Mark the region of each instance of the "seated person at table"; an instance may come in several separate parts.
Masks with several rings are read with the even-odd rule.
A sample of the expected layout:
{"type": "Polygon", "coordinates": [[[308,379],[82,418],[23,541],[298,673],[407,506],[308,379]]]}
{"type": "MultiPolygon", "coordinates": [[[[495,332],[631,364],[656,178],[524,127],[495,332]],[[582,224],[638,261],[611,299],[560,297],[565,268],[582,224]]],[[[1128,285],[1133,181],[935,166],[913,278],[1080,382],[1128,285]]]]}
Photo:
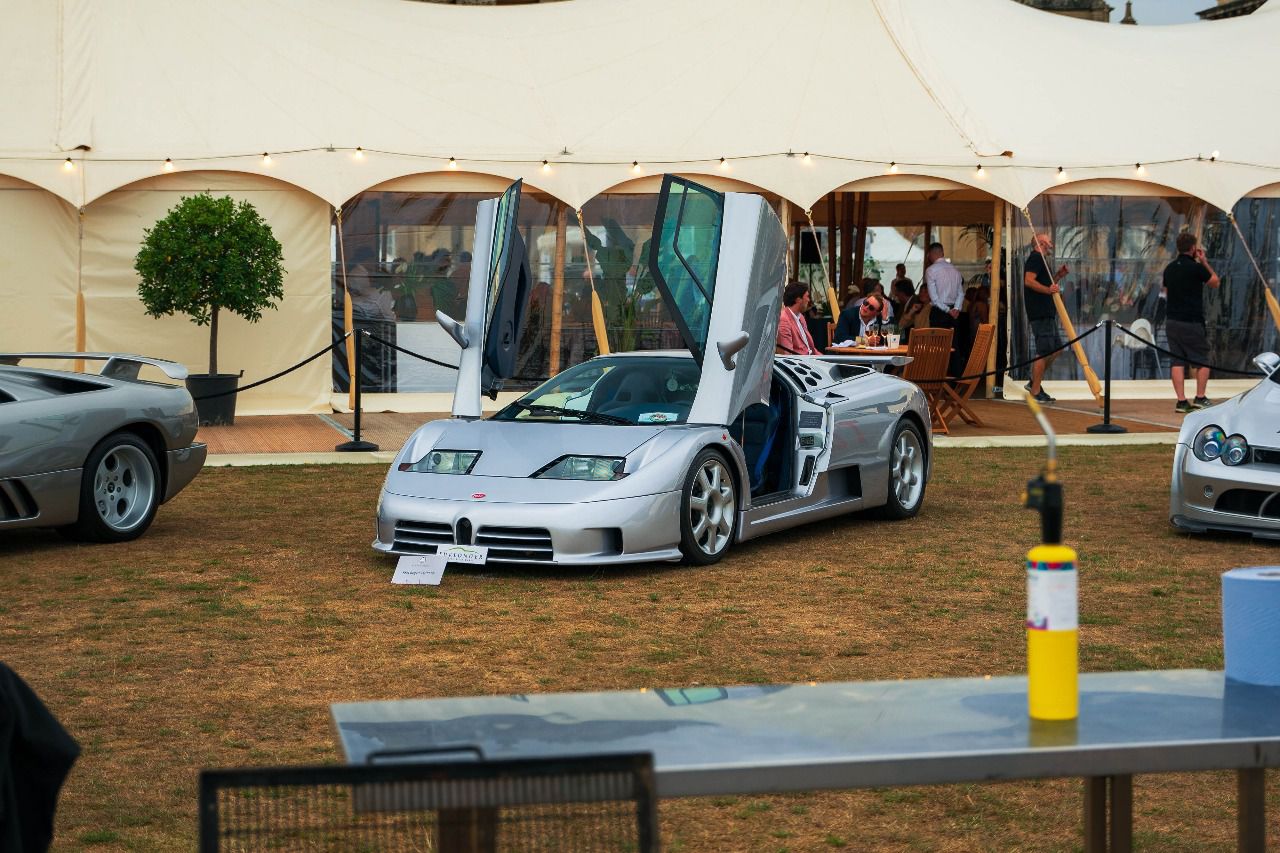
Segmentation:
{"type": "Polygon", "coordinates": [[[864,337],[870,332],[879,333],[889,320],[889,309],[887,301],[881,294],[873,292],[863,299],[858,301],[854,310],[843,310],[832,338],[837,345],[860,337],[864,337]]]}
{"type": "Polygon", "coordinates": [[[903,311],[898,324],[904,343],[908,340],[912,329],[929,327],[931,301],[929,292],[927,288],[921,287],[909,301],[903,311]]]}
{"type": "Polygon", "coordinates": [[[783,299],[784,306],[781,311],[777,335],[777,352],[792,355],[819,355],[814,341],[807,328],[806,313],[813,302],[807,285],[793,280],[784,290],[783,299]]]}

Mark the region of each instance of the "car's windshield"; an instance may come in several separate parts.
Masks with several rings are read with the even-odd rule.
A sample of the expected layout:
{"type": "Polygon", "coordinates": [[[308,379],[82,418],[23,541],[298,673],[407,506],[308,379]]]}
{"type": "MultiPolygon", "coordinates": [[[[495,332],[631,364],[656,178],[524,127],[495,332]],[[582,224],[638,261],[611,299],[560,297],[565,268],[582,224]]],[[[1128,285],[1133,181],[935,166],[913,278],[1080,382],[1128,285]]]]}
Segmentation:
{"type": "Polygon", "coordinates": [[[677,424],[686,422],[698,385],[699,371],[692,357],[605,356],[593,359],[568,369],[527,394],[495,415],[494,420],[529,420],[626,425],[645,424],[677,424]]]}

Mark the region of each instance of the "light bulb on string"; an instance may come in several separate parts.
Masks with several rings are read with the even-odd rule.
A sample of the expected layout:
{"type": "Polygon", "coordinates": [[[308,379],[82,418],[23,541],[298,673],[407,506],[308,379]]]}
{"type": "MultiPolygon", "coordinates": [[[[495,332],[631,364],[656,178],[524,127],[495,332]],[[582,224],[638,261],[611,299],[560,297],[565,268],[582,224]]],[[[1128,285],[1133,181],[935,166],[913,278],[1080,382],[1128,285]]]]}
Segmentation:
{"type": "Polygon", "coordinates": [[[1215,162],[1220,156],[1220,151],[1215,149],[1215,150],[1211,152],[1210,159],[1211,162],[1215,162]]]}
{"type": "Polygon", "coordinates": [[[809,152],[805,152],[803,155],[802,162],[807,165],[812,164],[812,158],[809,152]]]}
{"type": "Polygon", "coordinates": [[[65,159],[63,166],[63,170],[67,172],[73,172],[76,168],[74,163],[69,157],[65,159]]]}
{"type": "Polygon", "coordinates": [[[364,159],[364,153],[362,147],[357,146],[353,153],[353,159],[358,161],[364,159]]]}
{"type": "Polygon", "coordinates": [[[551,166],[548,160],[543,159],[542,164],[542,173],[551,173],[551,166]]]}
{"type": "Polygon", "coordinates": [[[1146,174],[1145,168],[1140,162],[1135,164],[1135,175],[1142,176],[1146,174]]]}
{"type": "Polygon", "coordinates": [[[451,156],[448,162],[448,168],[456,170],[458,167],[457,162],[455,158],[451,156]]]}
{"type": "Polygon", "coordinates": [[[1065,170],[1061,165],[1057,169],[1057,181],[1061,183],[1066,181],[1068,176],[1065,170]]]}
{"type": "Polygon", "coordinates": [[[171,159],[172,158],[166,158],[163,165],[163,170],[166,172],[170,172],[174,171],[175,167],[171,159]]]}
{"type": "Polygon", "coordinates": [[[898,174],[899,170],[896,162],[890,162],[888,169],[888,173],[893,174],[898,174]]]}
{"type": "Polygon", "coordinates": [[[981,178],[985,178],[984,168],[982,164],[978,164],[975,173],[976,177],[981,178]]]}
{"type": "Polygon", "coordinates": [[[264,152],[262,156],[262,167],[269,167],[272,163],[272,159],[268,152],[264,152]]]}
{"type": "Polygon", "coordinates": [[[638,161],[633,161],[631,169],[632,173],[637,175],[641,174],[643,170],[638,161]]]}
{"type": "Polygon", "coordinates": [[[723,171],[727,171],[730,169],[730,165],[725,157],[721,157],[719,161],[719,168],[723,171]]]}

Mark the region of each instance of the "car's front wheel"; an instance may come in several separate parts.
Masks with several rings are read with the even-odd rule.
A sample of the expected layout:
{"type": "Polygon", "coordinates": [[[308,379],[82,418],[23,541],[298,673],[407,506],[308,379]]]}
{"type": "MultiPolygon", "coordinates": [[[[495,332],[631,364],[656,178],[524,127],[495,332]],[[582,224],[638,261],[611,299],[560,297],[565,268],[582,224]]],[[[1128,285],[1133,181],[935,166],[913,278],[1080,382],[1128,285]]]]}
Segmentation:
{"type": "Polygon", "coordinates": [[[681,551],[688,563],[699,565],[708,565],[719,561],[732,545],[737,523],[737,495],[732,476],[723,455],[711,449],[703,449],[692,463],[684,481],[681,504],[681,551]]]}
{"type": "Polygon", "coordinates": [[[884,516],[891,519],[905,519],[916,515],[922,506],[925,490],[925,472],[926,458],[923,439],[919,428],[910,420],[903,420],[898,423],[893,435],[890,454],[888,496],[883,511],[884,516]]]}
{"type": "Polygon", "coordinates": [[[135,435],[122,433],[108,436],[90,453],[82,473],[78,521],[67,532],[76,539],[101,542],[120,542],[135,539],[147,530],[154,518],[160,501],[160,475],[156,457],[148,445],[135,435]]]}

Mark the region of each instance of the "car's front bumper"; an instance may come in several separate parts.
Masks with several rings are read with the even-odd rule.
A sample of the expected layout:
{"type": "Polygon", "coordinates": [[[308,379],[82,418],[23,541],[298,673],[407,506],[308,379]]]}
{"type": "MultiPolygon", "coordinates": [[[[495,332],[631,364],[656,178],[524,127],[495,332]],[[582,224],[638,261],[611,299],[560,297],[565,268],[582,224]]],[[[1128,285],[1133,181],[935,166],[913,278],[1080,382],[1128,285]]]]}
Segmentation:
{"type": "Polygon", "coordinates": [[[187,447],[166,452],[166,487],[163,502],[167,502],[190,483],[203,467],[207,454],[207,445],[200,443],[194,443],[187,447]]]}
{"type": "Polygon", "coordinates": [[[1196,458],[1187,445],[1177,444],[1175,453],[1170,502],[1170,520],[1175,527],[1196,532],[1211,530],[1246,532],[1258,537],[1280,539],[1280,466],[1252,463],[1239,466],[1227,466],[1219,461],[1205,462],[1196,458]]]}
{"type": "Polygon", "coordinates": [[[434,553],[439,546],[454,544],[487,545],[490,562],[536,565],[598,565],[679,560],[680,492],[571,504],[443,500],[399,495],[383,490],[378,509],[376,551],[400,555],[434,553]]]}

